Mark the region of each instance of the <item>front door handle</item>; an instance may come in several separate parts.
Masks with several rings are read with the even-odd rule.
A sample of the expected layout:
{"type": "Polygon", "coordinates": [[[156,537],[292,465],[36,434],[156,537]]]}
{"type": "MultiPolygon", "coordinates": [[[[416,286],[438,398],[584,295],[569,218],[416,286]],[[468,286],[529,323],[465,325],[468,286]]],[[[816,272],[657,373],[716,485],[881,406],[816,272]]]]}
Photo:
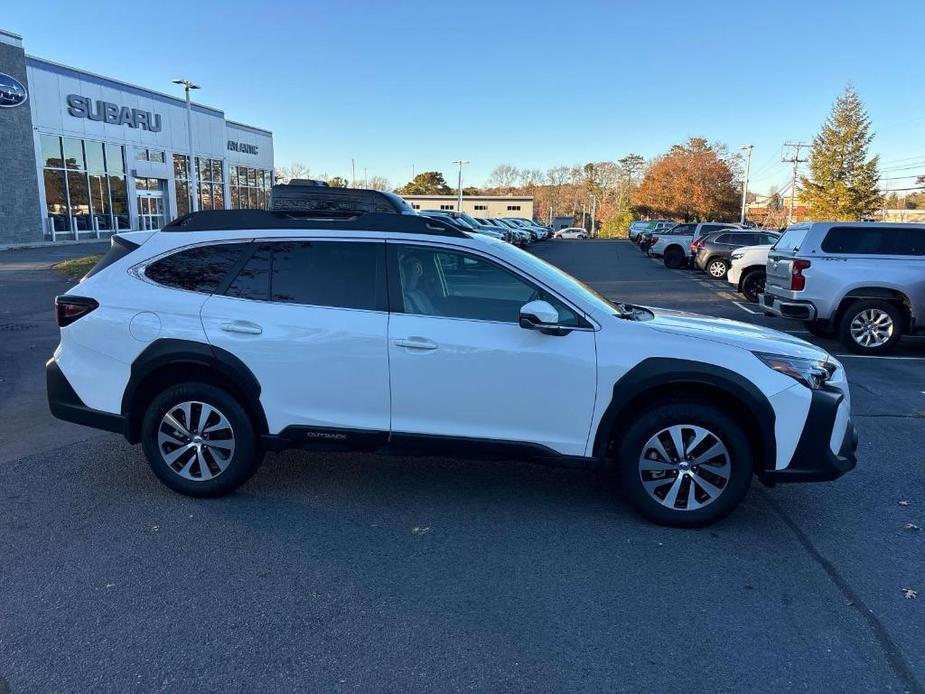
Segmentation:
{"type": "Polygon", "coordinates": [[[438,348],[437,344],[425,338],[419,337],[413,337],[405,339],[397,339],[393,342],[396,346],[421,350],[434,350],[438,348]]]}
{"type": "Polygon", "coordinates": [[[247,321],[236,320],[232,322],[222,324],[221,329],[227,332],[254,335],[258,335],[262,333],[262,327],[258,324],[247,321]]]}

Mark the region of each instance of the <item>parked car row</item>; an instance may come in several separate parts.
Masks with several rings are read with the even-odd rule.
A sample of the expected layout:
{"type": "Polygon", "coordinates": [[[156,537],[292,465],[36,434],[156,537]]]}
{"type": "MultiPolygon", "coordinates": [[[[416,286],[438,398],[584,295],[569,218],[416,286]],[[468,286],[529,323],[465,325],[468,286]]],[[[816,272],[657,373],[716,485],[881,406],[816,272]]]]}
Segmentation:
{"type": "Polygon", "coordinates": [[[793,225],[783,232],[715,222],[678,225],[658,233],[637,232],[636,241],[647,254],[662,257],[667,268],[694,266],[716,280],[726,280],[749,301],[756,303],[765,314],[802,322],[808,332],[820,337],[837,337],[847,349],[859,354],[878,355],[891,351],[903,335],[925,334],[925,224],[814,222],[793,225]]]}
{"type": "Polygon", "coordinates": [[[452,221],[467,231],[502,239],[517,246],[523,247],[535,241],[553,238],[551,229],[536,222],[525,218],[474,218],[466,213],[447,210],[428,209],[418,211],[422,215],[452,221]]]}

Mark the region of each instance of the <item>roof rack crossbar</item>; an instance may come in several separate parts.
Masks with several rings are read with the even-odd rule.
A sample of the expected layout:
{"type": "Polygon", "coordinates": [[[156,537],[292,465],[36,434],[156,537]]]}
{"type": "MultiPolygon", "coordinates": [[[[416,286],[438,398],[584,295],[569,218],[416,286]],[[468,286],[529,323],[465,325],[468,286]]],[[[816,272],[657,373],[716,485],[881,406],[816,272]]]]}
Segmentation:
{"type": "Polygon", "coordinates": [[[161,230],[168,232],[219,231],[237,231],[251,229],[338,229],[364,231],[376,231],[457,237],[464,238],[469,235],[462,229],[450,222],[422,216],[387,213],[368,213],[360,211],[333,210],[289,211],[283,212],[259,210],[216,210],[194,212],[180,217],[165,225],[161,230]]]}

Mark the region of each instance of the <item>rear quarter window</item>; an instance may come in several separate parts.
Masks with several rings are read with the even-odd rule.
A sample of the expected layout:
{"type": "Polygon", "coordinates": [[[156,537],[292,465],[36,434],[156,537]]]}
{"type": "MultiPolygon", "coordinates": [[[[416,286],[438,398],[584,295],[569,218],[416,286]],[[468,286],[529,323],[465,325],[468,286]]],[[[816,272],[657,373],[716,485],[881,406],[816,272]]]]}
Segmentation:
{"type": "Polygon", "coordinates": [[[226,243],[189,248],[160,259],[148,265],[144,272],[146,277],[156,283],[168,287],[204,293],[214,293],[226,276],[235,266],[245,248],[249,247],[250,243],[226,243]]]}
{"type": "Polygon", "coordinates": [[[802,227],[802,229],[789,229],[784,232],[782,236],[778,239],[773,248],[776,251],[793,251],[798,249],[802,244],[809,230],[802,227]]]}

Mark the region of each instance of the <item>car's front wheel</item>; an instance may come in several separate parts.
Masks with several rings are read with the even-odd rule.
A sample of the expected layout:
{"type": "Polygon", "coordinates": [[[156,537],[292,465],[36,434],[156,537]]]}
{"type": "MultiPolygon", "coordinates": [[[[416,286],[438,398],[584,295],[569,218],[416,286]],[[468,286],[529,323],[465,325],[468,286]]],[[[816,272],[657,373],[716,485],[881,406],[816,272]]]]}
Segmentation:
{"type": "Polygon", "coordinates": [[[142,422],[142,446],[152,471],[166,485],[179,493],[199,497],[213,497],[229,493],[245,483],[259,467],[262,456],[252,422],[241,404],[225,390],[206,383],[187,383],[168,387],[150,403],[142,422]]]}
{"type": "Polygon", "coordinates": [[[727,515],[738,505],[748,490],[753,472],[751,450],[743,428],[731,414],[707,402],[684,400],[654,406],[630,424],[617,448],[617,474],[625,496],[640,514],[658,524],[681,527],[693,527],[711,523],[727,515]]]}
{"type": "Polygon", "coordinates": [[[857,353],[874,355],[889,352],[899,340],[903,331],[904,322],[902,314],[896,305],[887,301],[876,300],[854,302],[842,315],[839,330],[842,343],[852,351],[857,353]]]}
{"type": "Polygon", "coordinates": [[[741,285],[741,292],[749,302],[757,303],[759,294],[764,292],[766,284],[766,273],[762,270],[755,270],[748,273],[743,279],[741,285]]]}

